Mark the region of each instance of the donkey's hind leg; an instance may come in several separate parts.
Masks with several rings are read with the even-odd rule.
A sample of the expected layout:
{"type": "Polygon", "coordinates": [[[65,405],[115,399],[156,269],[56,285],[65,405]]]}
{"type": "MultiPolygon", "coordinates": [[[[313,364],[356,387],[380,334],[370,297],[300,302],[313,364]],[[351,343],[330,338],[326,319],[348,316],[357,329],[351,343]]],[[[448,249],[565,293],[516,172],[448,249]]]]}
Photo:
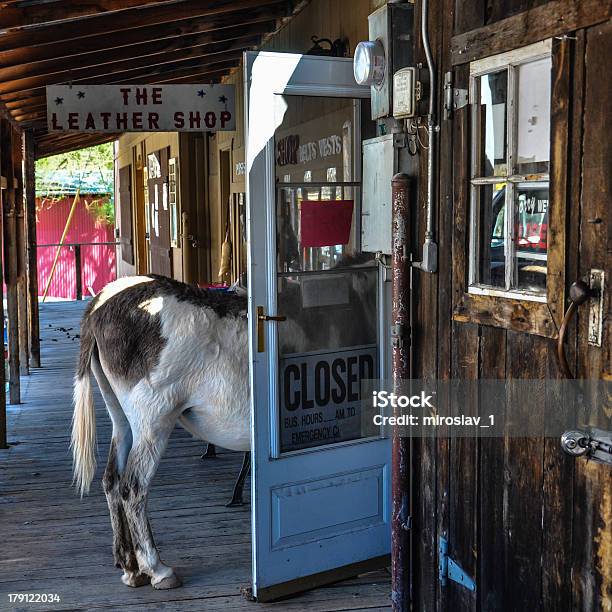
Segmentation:
{"type": "Polygon", "coordinates": [[[131,408],[126,412],[134,438],[121,483],[121,494],[140,570],[150,576],[153,587],[157,589],[168,589],[181,586],[182,582],[173,569],[162,563],[154,541],[147,515],[147,504],[149,488],[179,414],[170,407],[162,405],[160,396],[150,393],[131,393],[133,402],[131,408]]]}
{"type": "Polygon", "coordinates": [[[235,484],[231,501],[226,504],[226,507],[239,507],[244,505],[243,497],[243,493],[245,480],[250,468],[251,460],[251,451],[245,451],[243,459],[243,463],[239,475],[235,484]]]}
{"type": "Polygon", "coordinates": [[[113,424],[113,431],[107,464],[103,478],[103,486],[107,500],[113,532],[113,553],[116,566],[124,570],[122,580],[127,586],[138,587],[150,583],[149,577],[145,574],[140,573],[119,490],[120,479],[125,469],[128,455],[132,445],[132,433],[128,422],[116,396],[112,389],[95,353],[92,357],[91,366],[113,424]]]}

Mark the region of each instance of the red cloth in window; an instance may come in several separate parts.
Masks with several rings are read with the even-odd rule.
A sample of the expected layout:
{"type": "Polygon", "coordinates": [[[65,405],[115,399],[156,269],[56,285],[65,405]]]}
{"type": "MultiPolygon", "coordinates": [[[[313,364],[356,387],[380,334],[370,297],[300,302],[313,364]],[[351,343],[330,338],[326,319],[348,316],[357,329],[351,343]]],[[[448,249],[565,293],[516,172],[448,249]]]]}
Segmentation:
{"type": "Polygon", "coordinates": [[[315,247],[339,245],[348,243],[350,236],[354,204],[354,200],[302,200],[300,207],[300,243],[302,247],[315,247]]]}

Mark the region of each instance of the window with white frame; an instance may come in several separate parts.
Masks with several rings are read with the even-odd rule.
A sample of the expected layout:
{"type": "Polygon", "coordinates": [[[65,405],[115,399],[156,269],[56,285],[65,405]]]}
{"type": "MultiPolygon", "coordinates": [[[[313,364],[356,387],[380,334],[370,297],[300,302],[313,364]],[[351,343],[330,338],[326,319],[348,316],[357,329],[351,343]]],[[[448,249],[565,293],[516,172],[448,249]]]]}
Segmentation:
{"type": "Polygon", "coordinates": [[[545,41],[528,47],[470,63],[470,100],[472,111],[472,144],[469,285],[468,293],[546,301],[549,200],[551,78],[551,42],[545,41]]]}

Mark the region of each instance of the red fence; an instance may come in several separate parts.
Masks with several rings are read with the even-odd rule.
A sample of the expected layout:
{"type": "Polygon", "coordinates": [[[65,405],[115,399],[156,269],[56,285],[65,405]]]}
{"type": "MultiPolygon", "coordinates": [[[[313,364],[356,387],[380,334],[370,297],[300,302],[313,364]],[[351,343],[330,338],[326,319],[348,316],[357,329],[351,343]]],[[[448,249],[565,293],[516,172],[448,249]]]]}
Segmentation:
{"type": "MultiPolygon", "coordinates": [[[[90,243],[114,243],[114,226],[98,222],[86,207],[95,197],[82,195],[76,209],[64,243],[73,244],[81,244],[81,279],[82,291],[85,296],[98,292],[107,284],[116,278],[115,246],[90,243]]],[[[39,295],[43,294],[51,269],[57,246],[43,246],[59,243],[73,202],[72,196],[60,200],[53,201],[37,199],[37,252],[39,295]]],[[[53,278],[48,293],[48,297],[76,299],[77,293],[77,283],[75,247],[62,247],[53,278]]]]}

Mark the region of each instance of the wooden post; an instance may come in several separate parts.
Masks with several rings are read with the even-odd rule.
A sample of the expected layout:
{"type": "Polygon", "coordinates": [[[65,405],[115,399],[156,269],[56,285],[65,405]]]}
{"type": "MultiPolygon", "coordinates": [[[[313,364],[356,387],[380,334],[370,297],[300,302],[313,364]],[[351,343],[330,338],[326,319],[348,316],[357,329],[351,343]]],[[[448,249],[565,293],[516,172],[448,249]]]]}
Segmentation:
{"type": "Polygon", "coordinates": [[[83,299],[82,284],[82,272],[81,249],[81,244],[76,244],[74,248],[75,256],[75,264],[76,286],[76,300],[79,301],[83,299]]]}
{"type": "Polygon", "coordinates": [[[29,375],[29,341],[27,295],[26,262],[25,208],[24,203],[23,168],[23,135],[15,133],[13,140],[13,165],[15,181],[15,204],[17,264],[17,284],[19,353],[20,375],[29,375]]]}
{"type": "Polygon", "coordinates": [[[2,171],[7,180],[7,186],[3,193],[3,226],[4,248],[4,274],[7,293],[8,335],[9,367],[10,376],[9,383],[9,396],[11,404],[20,404],[20,398],[19,336],[17,286],[17,255],[14,176],[12,138],[13,140],[13,129],[7,122],[3,122],[2,134],[0,138],[2,171]]]}
{"type": "Polygon", "coordinates": [[[38,278],[36,236],[36,205],[35,182],[35,142],[33,130],[28,130],[25,134],[24,161],[24,171],[25,178],[24,182],[26,214],[27,270],[27,282],[29,326],[30,367],[41,367],[40,352],[40,336],[38,290],[38,278]]]}
{"type": "MultiPolygon", "coordinates": [[[[5,355],[4,345],[0,351],[0,382],[1,386],[0,397],[0,448],[4,449],[8,448],[7,439],[6,404],[6,396],[5,389],[6,385],[5,374],[5,355]]],[[[4,165],[3,159],[5,152],[3,142],[5,137],[4,128],[4,121],[0,116],[0,204],[2,211],[4,208],[4,189],[1,187],[5,184],[4,165]]],[[[0,320],[4,323],[3,274],[2,266],[0,264],[0,320]]],[[[3,223],[3,217],[0,213],[0,223],[3,223]]]]}

